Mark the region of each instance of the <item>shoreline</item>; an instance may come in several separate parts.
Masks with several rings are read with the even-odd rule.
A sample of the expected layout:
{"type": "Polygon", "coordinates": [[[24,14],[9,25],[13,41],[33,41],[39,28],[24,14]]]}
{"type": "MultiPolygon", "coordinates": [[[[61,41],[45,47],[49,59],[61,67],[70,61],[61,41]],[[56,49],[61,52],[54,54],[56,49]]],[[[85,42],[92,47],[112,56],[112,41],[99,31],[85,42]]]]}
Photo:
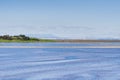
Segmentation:
{"type": "Polygon", "coordinates": [[[40,39],[39,41],[29,40],[0,40],[0,43],[46,43],[50,42],[55,43],[59,42],[60,43],[99,43],[103,42],[103,43],[116,42],[120,42],[120,40],[64,40],[50,39],[40,39]]]}
{"type": "Polygon", "coordinates": [[[93,49],[96,48],[120,48],[120,46],[0,46],[0,48],[42,48],[40,49],[45,48],[69,48],[67,49],[72,48],[87,48],[85,49],[90,48],[92,49],[93,47],[93,49]]]}

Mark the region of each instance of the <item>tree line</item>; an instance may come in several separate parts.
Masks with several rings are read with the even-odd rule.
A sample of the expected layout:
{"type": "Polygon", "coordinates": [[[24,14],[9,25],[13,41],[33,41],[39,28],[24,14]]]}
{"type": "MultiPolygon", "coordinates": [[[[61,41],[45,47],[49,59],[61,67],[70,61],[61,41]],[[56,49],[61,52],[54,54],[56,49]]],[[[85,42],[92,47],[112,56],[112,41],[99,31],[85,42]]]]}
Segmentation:
{"type": "Polygon", "coordinates": [[[32,38],[25,35],[19,34],[21,35],[16,35],[12,36],[8,35],[2,35],[1,34],[0,39],[5,40],[40,40],[36,38],[32,38]]]}

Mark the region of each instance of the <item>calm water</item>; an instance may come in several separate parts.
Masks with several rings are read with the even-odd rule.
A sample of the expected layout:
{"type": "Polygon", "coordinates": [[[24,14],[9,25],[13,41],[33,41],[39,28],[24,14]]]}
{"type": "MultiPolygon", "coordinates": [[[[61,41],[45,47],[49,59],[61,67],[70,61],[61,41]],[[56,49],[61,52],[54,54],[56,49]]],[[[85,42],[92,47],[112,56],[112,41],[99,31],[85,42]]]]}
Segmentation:
{"type": "MultiPolygon", "coordinates": [[[[56,48],[46,49],[48,48],[40,49],[41,48],[37,49],[13,49],[1,48],[0,51],[0,80],[120,80],[120,49],[101,49],[79,49],[56,48]]],[[[90,43],[91,44],[86,43],[78,44],[79,43],[74,44],[66,43],[44,43],[40,44],[36,43],[0,43],[0,45],[4,46],[8,45],[13,46],[19,45],[26,46],[27,45],[32,46],[30,45],[39,46],[52,46],[50,45],[59,46],[75,46],[102,45],[120,45],[119,43],[99,43],[94,44],[90,43]]]]}
{"type": "Polygon", "coordinates": [[[115,46],[120,46],[120,42],[113,42],[111,43],[107,42],[109,43],[100,42],[98,43],[0,43],[0,46],[106,46],[104,45],[110,46],[108,45],[112,46],[110,45],[115,46]]]}

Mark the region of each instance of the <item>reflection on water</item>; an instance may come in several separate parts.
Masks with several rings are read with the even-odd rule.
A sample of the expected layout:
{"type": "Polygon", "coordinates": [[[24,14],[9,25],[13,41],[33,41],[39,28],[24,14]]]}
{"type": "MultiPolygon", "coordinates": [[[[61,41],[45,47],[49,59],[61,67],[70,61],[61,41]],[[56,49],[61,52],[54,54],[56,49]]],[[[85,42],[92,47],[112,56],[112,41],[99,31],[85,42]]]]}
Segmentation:
{"type": "MultiPolygon", "coordinates": [[[[9,49],[5,48],[7,49],[0,49],[0,80],[119,80],[120,78],[120,49],[78,49],[61,49],[53,48],[49,49],[45,48],[43,49],[9,49]]],[[[47,44],[43,43],[46,45],[53,44],[51,43],[47,44]]],[[[69,44],[67,45],[71,45],[73,44],[69,44]]]]}

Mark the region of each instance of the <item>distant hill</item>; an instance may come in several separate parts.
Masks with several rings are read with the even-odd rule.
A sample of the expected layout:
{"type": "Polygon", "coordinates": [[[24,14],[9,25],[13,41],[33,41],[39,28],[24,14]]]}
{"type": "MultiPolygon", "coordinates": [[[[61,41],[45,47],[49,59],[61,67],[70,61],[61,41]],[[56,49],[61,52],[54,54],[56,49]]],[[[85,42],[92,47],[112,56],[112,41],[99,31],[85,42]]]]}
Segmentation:
{"type": "Polygon", "coordinates": [[[27,36],[32,37],[43,39],[61,39],[61,38],[51,34],[26,34],[27,36]]]}
{"type": "Polygon", "coordinates": [[[115,37],[112,36],[106,36],[106,35],[98,37],[100,36],[97,37],[95,36],[87,37],[89,36],[81,36],[78,38],[74,38],[74,36],[72,37],[73,36],[69,37],[60,37],[55,35],[49,34],[24,34],[27,36],[36,38],[45,39],[63,39],[61,40],[66,39],[79,40],[120,40],[120,38],[118,37],[113,36],[115,37]]]}

